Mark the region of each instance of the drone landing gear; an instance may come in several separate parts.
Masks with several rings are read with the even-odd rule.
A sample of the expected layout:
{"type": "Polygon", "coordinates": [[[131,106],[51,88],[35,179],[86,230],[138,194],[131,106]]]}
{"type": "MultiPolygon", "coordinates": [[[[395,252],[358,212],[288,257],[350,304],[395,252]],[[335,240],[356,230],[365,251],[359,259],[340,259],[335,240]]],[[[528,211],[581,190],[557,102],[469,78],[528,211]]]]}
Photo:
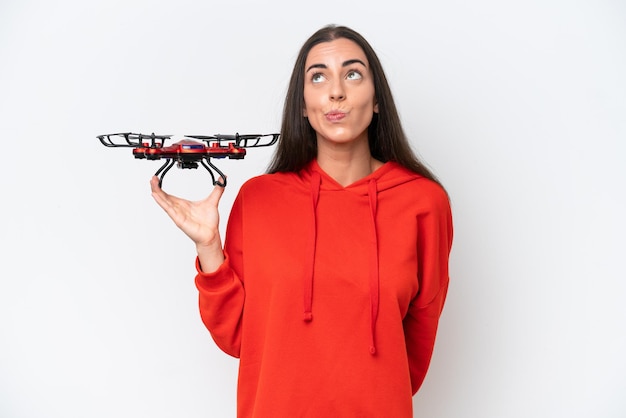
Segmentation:
{"type": "Polygon", "coordinates": [[[211,176],[213,185],[215,186],[226,187],[227,182],[225,174],[220,170],[213,164],[212,164],[208,159],[206,164],[204,161],[200,161],[203,166],[208,171],[211,176]],[[223,181],[218,180],[220,179],[216,180],[213,171],[214,171],[221,177],[219,178],[223,181]]]}
{"type": "MultiPolygon", "coordinates": [[[[204,160],[200,160],[200,164],[209,172],[214,186],[226,187],[226,183],[227,183],[225,174],[218,168],[208,160],[205,164],[204,160]],[[214,170],[219,175],[219,179],[216,180],[214,170]]],[[[174,159],[167,159],[165,163],[159,168],[155,174],[159,179],[159,187],[162,187],[163,179],[166,173],[173,167],[176,162],[174,159]]],[[[179,168],[185,168],[194,169],[199,167],[196,161],[179,161],[178,164],[179,168]]]]}

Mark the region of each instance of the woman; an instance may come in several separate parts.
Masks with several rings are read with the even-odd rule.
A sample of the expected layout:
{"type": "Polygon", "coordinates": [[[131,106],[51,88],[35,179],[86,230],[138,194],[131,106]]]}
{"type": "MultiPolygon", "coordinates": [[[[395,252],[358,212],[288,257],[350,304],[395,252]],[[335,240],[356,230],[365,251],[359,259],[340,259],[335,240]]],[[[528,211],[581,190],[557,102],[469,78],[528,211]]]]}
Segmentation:
{"type": "Polygon", "coordinates": [[[220,349],[239,359],[238,417],[412,417],[412,397],[421,385],[429,365],[439,319],[448,287],[448,260],[452,239],[452,223],[448,198],[443,188],[412,152],[404,135],[383,69],[371,46],[357,33],[346,27],[326,26],[305,42],[295,63],[285,103],[280,141],[268,173],[245,182],[233,205],[228,222],[224,249],[218,229],[218,203],[223,189],[217,186],[204,201],[190,202],[163,193],[154,177],[151,182],[154,199],[196,244],[198,254],[196,284],[199,291],[201,317],[220,349]]]}

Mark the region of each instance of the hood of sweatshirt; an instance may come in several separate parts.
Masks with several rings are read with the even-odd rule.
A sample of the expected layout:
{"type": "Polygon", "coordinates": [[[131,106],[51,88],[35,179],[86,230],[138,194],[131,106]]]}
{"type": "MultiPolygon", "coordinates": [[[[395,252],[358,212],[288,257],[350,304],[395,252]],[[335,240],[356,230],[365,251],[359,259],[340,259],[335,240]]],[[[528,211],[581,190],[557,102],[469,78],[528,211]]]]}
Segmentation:
{"type": "Polygon", "coordinates": [[[310,226],[312,232],[306,264],[307,272],[304,277],[304,321],[309,322],[313,320],[313,282],[317,240],[317,208],[321,191],[344,191],[356,194],[368,199],[370,212],[369,223],[363,227],[368,228],[371,235],[368,258],[370,263],[369,270],[370,308],[370,344],[369,351],[373,356],[376,352],[376,324],[378,316],[380,287],[379,266],[378,232],[377,223],[378,195],[386,190],[416,179],[419,175],[393,162],[388,162],[367,176],[347,186],[343,186],[336,181],[321,169],[315,159],[303,170],[299,174],[302,180],[310,186],[311,206],[310,226]]]}

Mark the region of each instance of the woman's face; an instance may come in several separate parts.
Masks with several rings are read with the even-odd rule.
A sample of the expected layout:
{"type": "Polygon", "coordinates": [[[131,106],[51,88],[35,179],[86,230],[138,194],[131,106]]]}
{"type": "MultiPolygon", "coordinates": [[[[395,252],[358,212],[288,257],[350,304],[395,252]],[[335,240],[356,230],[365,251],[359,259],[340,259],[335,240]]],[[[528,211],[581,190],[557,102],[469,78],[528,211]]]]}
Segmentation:
{"type": "Polygon", "coordinates": [[[324,143],[345,144],[363,141],[367,142],[367,129],[371,122],[374,113],[378,111],[373,80],[366,57],[362,49],[354,42],[343,37],[332,41],[318,44],[311,49],[305,63],[304,102],[305,108],[304,113],[317,135],[318,147],[324,143]]]}

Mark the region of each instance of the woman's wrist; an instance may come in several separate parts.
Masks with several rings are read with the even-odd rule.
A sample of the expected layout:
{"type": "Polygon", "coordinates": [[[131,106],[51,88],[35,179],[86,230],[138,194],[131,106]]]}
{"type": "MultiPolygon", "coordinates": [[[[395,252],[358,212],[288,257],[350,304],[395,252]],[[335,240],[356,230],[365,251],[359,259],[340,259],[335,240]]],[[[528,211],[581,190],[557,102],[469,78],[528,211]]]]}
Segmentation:
{"type": "Polygon", "coordinates": [[[206,245],[204,244],[196,244],[196,248],[198,257],[202,271],[206,273],[210,273],[216,271],[224,261],[225,258],[221,244],[218,239],[218,242],[211,244],[206,245]]]}

